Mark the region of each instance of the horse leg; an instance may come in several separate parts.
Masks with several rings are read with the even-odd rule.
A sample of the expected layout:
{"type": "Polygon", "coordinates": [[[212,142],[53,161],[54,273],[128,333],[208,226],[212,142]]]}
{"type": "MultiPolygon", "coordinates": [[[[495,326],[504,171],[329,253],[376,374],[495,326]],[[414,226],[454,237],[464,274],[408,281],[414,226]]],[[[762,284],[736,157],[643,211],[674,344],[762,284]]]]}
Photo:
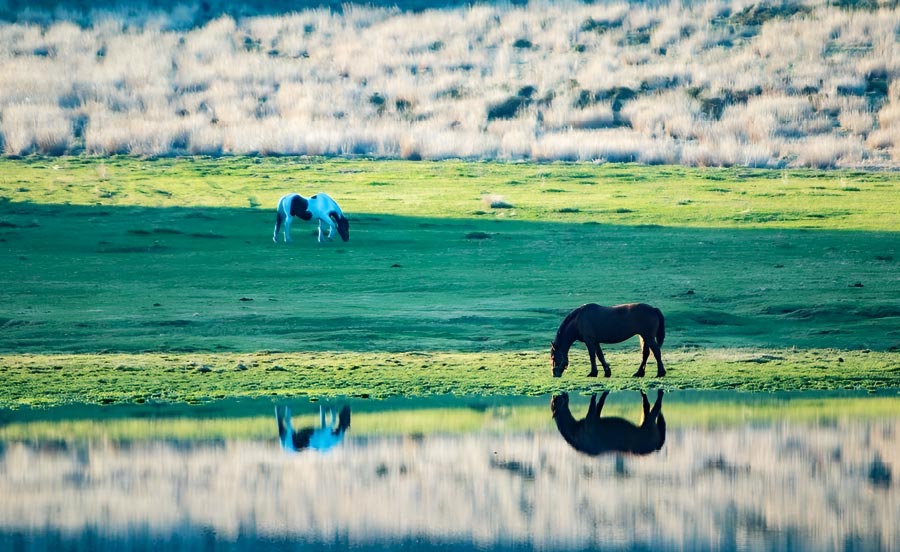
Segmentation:
{"type": "Polygon", "coordinates": [[[284,221],[284,216],[282,215],[280,205],[279,206],[276,213],[276,221],[273,234],[273,241],[278,244],[278,234],[284,221]]]}
{"type": "Polygon", "coordinates": [[[597,406],[597,397],[596,393],[592,394],[586,418],[589,418],[595,415],[596,410],[597,406]]]}
{"type": "Polygon", "coordinates": [[[591,366],[591,370],[587,377],[597,377],[598,373],[596,362],[598,347],[594,344],[587,342],[586,345],[589,355],[591,366]]]}
{"type": "Polygon", "coordinates": [[[280,410],[276,404],[275,411],[276,418],[279,434],[279,438],[282,443],[287,432],[284,419],[280,410]]]}
{"type": "Polygon", "coordinates": [[[650,410],[650,405],[646,394],[644,391],[640,391],[642,399],[642,412],[640,424],[642,428],[646,421],[648,421],[650,410]]]}
{"type": "Polygon", "coordinates": [[[659,345],[655,339],[651,338],[647,340],[657,363],[657,373],[656,377],[661,377],[665,376],[666,372],[661,359],[661,350],[659,345]]]}
{"type": "Polygon", "coordinates": [[[292,216],[288,215],[284,221],[284,239],[285,243],[291,242],[290,228],[292,223],[292,216]]]}
{"type": "Polygon", "coordinates": [[[604,377],[611,377],[611,371],[610,366],[606,361],[599,343],[598,343],[596,347],[598,356],[604,369],[604,377]]]}
{"type": "Polygon", "coordinates": [[[645,373],[645,367],[649,356],[650,350],[647,340],[644,339],[644,337],[639,335],[640,346],[642,353],[642,361],[637,371],[633,375],[632,377],[644,377],[645,373]]]}
{"type": "Polygon", "coordinates": [[[654,421],[657,419],[661,412],[663,395],[664,393],[662,389],[658,389],[657,398],[652,408],[649,413],[650,420],[654,421]]]}
{"type": "Polygon", "coordinates": [[[601,416],[600,415],[606,399],[609,394],[609,391],[604,391],[601,396],[597,404],[596,413],[597,417],[601,416]]]}
{"type": "Polygon", "coordinates": [[[320,243],[324,242],[323,235],[323,224],[321,220],[319,220],[318,225],[318,242],[320,243]]]}

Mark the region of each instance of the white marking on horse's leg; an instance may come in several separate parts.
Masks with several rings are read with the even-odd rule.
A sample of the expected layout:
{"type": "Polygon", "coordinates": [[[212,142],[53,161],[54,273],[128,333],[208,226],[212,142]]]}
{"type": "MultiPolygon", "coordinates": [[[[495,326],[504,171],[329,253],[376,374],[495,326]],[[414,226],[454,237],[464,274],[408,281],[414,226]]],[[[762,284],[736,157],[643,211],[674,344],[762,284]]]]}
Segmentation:
{"type": "Polygon", "coordinates": [[[291,241],[290,229],[291,227],[292,219],[291,215],[285,218],[284,227],[284,240],[286,244],[291,241]]]}
{"type": "Polygon", "coordinates": [[[292,413],[290,407],[285,407],[283,417],[286,431],[289,436],[293,435],[292,417],[292,413]]]}
{"type": "Polygon", "coordinates": [[[278,235],[285,220],[285,217],[282,211],[281,201],[280,200],[276,208],[276,220],[274,229],[273,234],[273,241],[278,244],[278,235]]]}
{"type": "Polygon", "coordinates": [[[644,373],[646,365],[650,352],[650,347],[646,340],[641,336],[639,336],[641,352],[642,356],[642,361],[637,372],[644,373]]]}
{"type": "Polygon", "coordinates": [[[318,225],[318,242],[321,242],[320,243],[324,242],[323,235],[323,223],[320,219],[318,225]]]}
{"type": "Polygon", "coordinates": [[[641,352],[642,354],[642,361],[638,369],[631,377],[645,377],[645,372],[646,363],[650,350],[650,340],[645,338],[641,335],[639,335],[641,352]]]}

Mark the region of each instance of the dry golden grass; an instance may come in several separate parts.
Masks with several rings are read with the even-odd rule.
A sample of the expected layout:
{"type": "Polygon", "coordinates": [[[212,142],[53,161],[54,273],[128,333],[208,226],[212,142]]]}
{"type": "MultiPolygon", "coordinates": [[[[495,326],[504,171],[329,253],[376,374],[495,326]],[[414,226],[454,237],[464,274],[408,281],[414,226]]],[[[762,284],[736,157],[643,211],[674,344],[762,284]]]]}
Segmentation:
{"type": "Polygon", "coordinates": [[[316,154],[439,159],[447,158],[626,161],[704,165],[847,167],[897,167],[900,55],[896,34],[900,8],[892,2],[843,8],[818,0],[759,5],[738,0],[632,6],[622,2],[584,4],[568,0],[525,5],[437,5],[422,11],[348,5],[343,9],[257,14],[236,4],[215,4],[219,11],[206,11],[188,3],[164,12],[138,8],[88,11],[83,17],[64,11],[14,13],[17,23],[0,23],[0,131],[4,154],[126,153],[144,156],[179,154],[316,154]]]}

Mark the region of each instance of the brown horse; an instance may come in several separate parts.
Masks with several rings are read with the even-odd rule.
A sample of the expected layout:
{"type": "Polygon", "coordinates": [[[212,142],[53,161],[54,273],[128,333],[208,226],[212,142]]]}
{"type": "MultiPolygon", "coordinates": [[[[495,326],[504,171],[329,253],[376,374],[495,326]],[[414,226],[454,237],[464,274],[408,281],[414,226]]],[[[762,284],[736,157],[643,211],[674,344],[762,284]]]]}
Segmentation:
{"type": "Polygon", "coordinates": [[[638,334],[643,358],[639,368],[632,377],[643,377],[650,352],[652,351],[657,364],[657,378],[666,374],[661,358],[660,349],[665,337],[665,326],[663,314],[659,309],[643,303],[635,303],[606,307],[591,303],[580,306],[569,313],[560,325],[550,351],[553,377],[560,377],[568,364],[568,351],[576,339],[585,343],[590,357],[591,371],[587,376],[595,378],[598,374],[596,361],[598,357],[604,369],[604,377],[611,377],[610,367],[603,355],[600,344],[620,343],[638,334]]]}
{"type": "Polygon", "coordinates": [[[646,395],[642,390],[642,418],[639,426],[635,426],[632,422],[619,417],[599,417],[609,391],[603,392],[598,403],[596,394],[592,396],[586,417],[581,420],[575,420],[570,411],[568,394],[565,393],[551,397],[551,411],[561,435],[572,447],[581,452],[592,455],[614,452],[629,453],[643,455],[660,450],[664,445],[666,434],[666,423],[661,411],[663,391],[659,390],[654,404],[651,409],[646,395]]]}

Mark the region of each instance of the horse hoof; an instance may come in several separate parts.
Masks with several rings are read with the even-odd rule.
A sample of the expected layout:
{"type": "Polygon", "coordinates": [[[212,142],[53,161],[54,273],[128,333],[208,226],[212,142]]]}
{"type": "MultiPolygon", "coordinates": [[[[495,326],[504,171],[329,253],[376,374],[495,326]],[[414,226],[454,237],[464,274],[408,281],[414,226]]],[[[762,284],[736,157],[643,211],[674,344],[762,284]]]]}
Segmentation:
{"type": "Polygon", "coordinates": [[[604,375],[605,378],[610,378],[611,376],[611,372],[605,372],[604,375]]]}
{"type": "Polygon", "coordinates": [[[633,377],[644,377],[645,375],[645,373],[640,371],[633,374],[632,378],[633,377]]]}
{"type": "Polygon", "coordinates": [[[596,372],[592,372],[588,374],[588,377],[597,377],[598,375],[598,373],[596,372]]]}
{"type": "Polygon", "coordinates": [[[656,374],[656,377],[659,378],[663,377],[667,374],[666,373],[664,370],[663,372],[659,373],[656,374]]]}

